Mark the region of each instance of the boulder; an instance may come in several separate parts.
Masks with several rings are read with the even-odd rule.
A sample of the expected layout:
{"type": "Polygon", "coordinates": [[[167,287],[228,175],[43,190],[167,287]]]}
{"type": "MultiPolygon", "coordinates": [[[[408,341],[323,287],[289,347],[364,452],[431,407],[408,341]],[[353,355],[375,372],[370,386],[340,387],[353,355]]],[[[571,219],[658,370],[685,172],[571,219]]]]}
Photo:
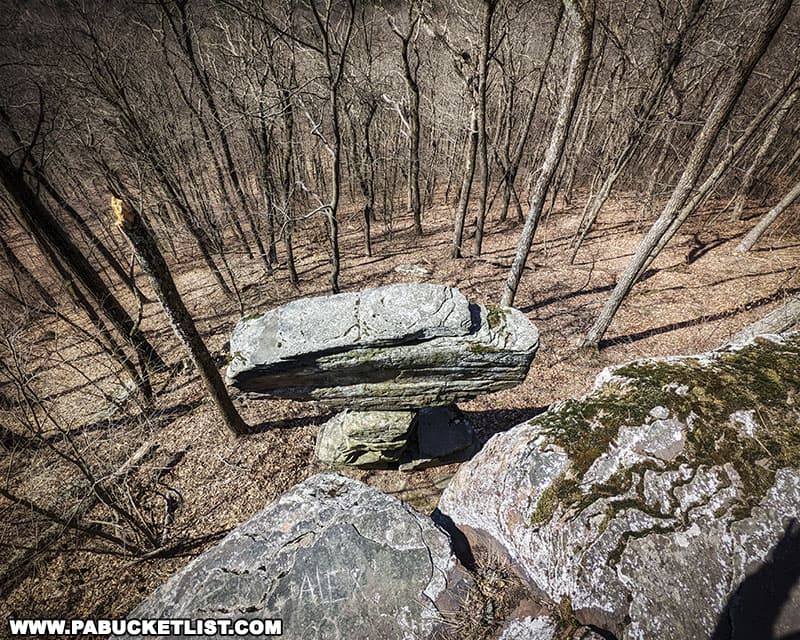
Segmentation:
{"type": "Polygon", "coordinates": [[[548,616],[534,617],[529,616],[522,618],[513,618],[507,622],[503,628],[497,635],[497,640],[603,640],[602,636],[585,627],[574,629],[574,625],[565,625],[563,621],[548,616]]]}
{"type": "Polygon", "coordinates": [[[403,471],[411,471],[467,459],[476,450],[476,442],[473,430],[463,413],[454,406],[424,408],[417,411],[345,411],[336,415],[321,426],[317,441],[316,454],[319,460],[334,467],[353,466],[364,468],[383,468],[396,467],[403,471]]]}
{"type": "Polygon", "coordinates": [[[509,620],[498,635],[498,640],[557,640],[558,636],[558,621],[552,618],[546,617],[533,617],[517,618],[509,620]]]}
{"type": "Polygon", "coordinates": [[[538,345],[538,332],[522,312],[511,308],[473,305],[456,289],[434,284],[399,284],[361,291],[294,301],[260,315],[243,318],[235,327],[231,340],[231,360],[227,372],[227,383],[245,392],[266,396],[319,401],[329,406],[356,409],[413,409],[450,404],[520,384],[525,379],[538,345]]]}
{"type": "Polygon", "coordinates": [[[552,602],[553,610],[626,639],[650,638],[765,637],[771,628],[776,636],[800,630],[800,530],[795,519],[800,517],[800,333],[725,348],[699,356],[641,360],[601,373],[592,393],[581,399],[557,403],[542,415],[494,437],[454,477],[440,500],[439,510],[474,543],[503,547],[533,590],[552,602]]]}
{"type": "Polygon", "coordinates": [[[391,497],[354,480],[331,474],[320,474],[296,486],[258,514],[231,532],[220,544],[198,557],[128,615],[132,618],[175,618],[282,619],[282,637],[293,639],[419,639],[432,637],[444,611],[453,607],[451,590],[467,586],[445,534],[426,518],[391,497]]]}
{"type": "Polygon", "coordinates": [[[355,466],[365,468],[384,468],[400,459],[408,444],[415,418],[415,413],[411,411],[343,411],[333,417],[321,426],[316,445],[316,455],[319,460],[332,466],[355,466]]]}

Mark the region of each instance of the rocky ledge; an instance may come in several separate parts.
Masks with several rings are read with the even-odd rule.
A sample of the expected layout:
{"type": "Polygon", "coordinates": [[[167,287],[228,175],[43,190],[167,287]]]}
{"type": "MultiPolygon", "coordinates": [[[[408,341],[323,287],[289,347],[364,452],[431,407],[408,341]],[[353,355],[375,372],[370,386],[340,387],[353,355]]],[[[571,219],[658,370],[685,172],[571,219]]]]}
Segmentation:
{"type": "Polygon", "coordinates": [[[263,396],[319,401],[329,406],[365,410],[398,410],[447,405],[520,384],[525,379],[538,345],[538,332],[522,312],[512,308],[471,304],[457,289],[433,284],[398,284],[357,292],[297,300],[262,314],[241,319],[231,337],[231,359],[227,373],[227,382],[242,391],[263,396]]]}
{"type": "MultiPolygon", "coordinates": [[[[594,391],[582,399],[557,403],[542,415],[494,437],[472,460],[462,466],[442,496],[439,509],[474,543],[504,549],[534,592],[551,604],[567,634],[577,622],[626,639],[670,638],[675,639],[785,637],[800,630],[800,385],[800,333],[783,337],[773,336],[699,356],[641,360],[601,373],[594,391]]],[[[533,637],[567,637],[550,632],[533,637]]]]}

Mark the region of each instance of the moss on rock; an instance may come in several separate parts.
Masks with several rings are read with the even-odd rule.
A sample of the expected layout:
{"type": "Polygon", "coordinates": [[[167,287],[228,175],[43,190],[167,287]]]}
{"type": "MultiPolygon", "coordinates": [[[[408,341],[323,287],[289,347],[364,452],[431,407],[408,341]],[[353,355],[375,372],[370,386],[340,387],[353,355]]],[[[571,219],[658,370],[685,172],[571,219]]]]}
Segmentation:
{"type": "MultiPolygon", "coordinates": [[[[548,519],[558,503],[567,508],[587,499],[576,487],[578,481],[610,446],[623,427],[646,424],[654,407],[665,407],[674,418],[687,425],[685,450],[672,461],[660,465],[661,469],[677,468],[681,463],[690,463],[692,467],[731,464],[741,478],[750,506],[773,484],[775,471],[783,467],[800,465],[800,409],[795,399],[800,389],[800,334],[790,334],[783,342],[761,339],[740,348],[717,352],[710,357],[641,360],[616,368],[609,380],[583,399],[563,402],[531,421],[549,440],[563,449],[571,459],[569,472],[540,496],[533,520],[540,522],[548,519]],[[755,434],[748,435],[730,419],[736,412],[751,412],[760,427],[755,434]]],[[[624,492],[640,474],[634,466],[620,470],[605,483],[592,487],[589,498],[624,492]]]]}

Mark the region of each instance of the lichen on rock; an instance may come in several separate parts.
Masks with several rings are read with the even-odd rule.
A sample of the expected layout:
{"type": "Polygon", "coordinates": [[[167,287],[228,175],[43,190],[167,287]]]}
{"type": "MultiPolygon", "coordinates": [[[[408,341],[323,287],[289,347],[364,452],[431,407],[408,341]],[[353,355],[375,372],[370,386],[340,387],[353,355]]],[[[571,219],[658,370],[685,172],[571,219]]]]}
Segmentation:
{"type": "Polygon", "coordinates": [[[437,637],[443,615],[471,581],[453,556],[447,536],[430,521],[396,499],[357,481],[333,474],[319,474],[300,483],[229,534],[221,543],[205,552],[159,588],[130,614],[130,618],[230,619],[282,619],[282,637],[298,639],[355,639],[390,638],[400,640],[413,640],[437,637]]]}
{"type": "MultiPolygon", "coordinates": [[[[785,532],[787,517],[800,517],[800,333],[762,339],[698,356],[645,359],[602,372],[593,392],[581,399],[557,403],[543,414],[491,439],[479,454],[461,468],[440,500],[440,510],[475,537],[489,536],[504,547],[535,589],[557,603],[567,596],[581,624],[593,624],[627,638],[671,637],[688,638],[708,636],[732,592],[756,563],[763,561],[785,532]],[[756,543],[749,532],[762,531],[756,543]]],[[[800,621],[781,621],[785,628],[800,621]]]]}

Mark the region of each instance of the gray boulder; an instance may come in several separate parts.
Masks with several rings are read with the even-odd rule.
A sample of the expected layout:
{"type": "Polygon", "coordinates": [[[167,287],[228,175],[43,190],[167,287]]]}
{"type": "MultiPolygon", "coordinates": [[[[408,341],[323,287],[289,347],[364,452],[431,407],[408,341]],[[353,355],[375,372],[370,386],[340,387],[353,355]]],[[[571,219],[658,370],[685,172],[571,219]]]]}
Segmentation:
{"type": "Polygon", "coordinates": [[[497,636],[497,640],[603,640],[603,637],[586,627],[575,628],[574,625],[548,616],[534,617],[529,616],[522,618],[513,618],[507,622],[497,636]]]}
{"type": "Polygon", "coordinates": [[[356,466],[364,468],[382,468],[398,461],[407,447],[415,418],[415,413],[411,411],[344,411],[334,416],[320,427],[316,448],[317,458],[324,463],[334,466],[356,466]]]}
{"type": "Polygon", "coordinates": [[[594,391],[582,399],[557,403],[543,414],[491,439],[473,459],[462,466],[443,494],[438,508],[475,543],[501,544],[533,588],[583,625],[595,625],[625,639],[665,638],[684,639],[715,637],[749,638],[800,631],[800,529],[792,519],[800,518],[800,333],[729,347],[702,356],[641,360],[600,374],[594,391]]]}
{"type": "Polygon", "coordinates": [[[353,466],[364,468],[383,468],[396,467],[403,471],[411,471],[467,459],[476,450],[476,442],[473,430],[463,413],[454,406],[425,408],[415,411],[345,411],[336,415],[321,426],[317,441],[316,454],[319,460],[334,467],[353,466]]]}
{"type": "Polygon", "coordinates": [[[227,383],[243,391],[266,396],[320,401],[330,406],[357,409],[404,409],[446,405],[519,384],[525,379],[538,345],[538,332],[523,313],[511,308],[471,305],[457,289],[433,284],[400,284],[362,291],[294,301],[261,315],[244,318],[236,325],[231,340],[231,360],[227,372],[227,383]]]}
{"type": "Polygon", "coordinates": [[[299,484],[247,522],[236,528],[218,545],[197,558],[128,615],[133,618],[281,618],[284,638],[420,639],[432,637],[442,617],[439,607],[451,609],[450,588],[458,589],[463,576],[450,549],[448,538],[429,520],[389,496],[356,481],[332,474],[321,474],[299,484]]]}

